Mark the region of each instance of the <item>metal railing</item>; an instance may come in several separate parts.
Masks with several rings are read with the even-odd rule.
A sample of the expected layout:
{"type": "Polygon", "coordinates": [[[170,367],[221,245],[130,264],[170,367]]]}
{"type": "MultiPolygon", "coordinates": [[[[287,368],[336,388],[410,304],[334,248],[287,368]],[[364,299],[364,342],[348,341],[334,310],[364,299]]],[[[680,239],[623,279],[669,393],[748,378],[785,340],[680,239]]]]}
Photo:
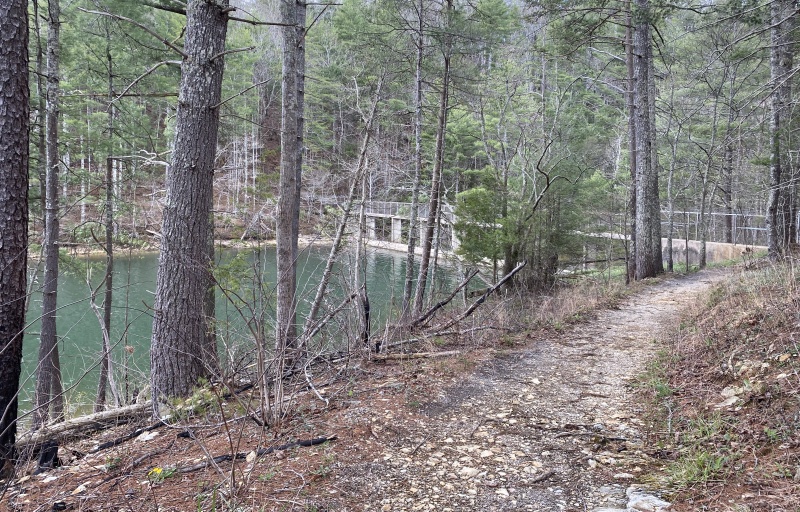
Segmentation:
{"type": "MultiPolygon", "coordinates": [[[[731,243],[742,245],[766,245],[766,237],[765,218],[764,214],[746,213],[714,213],[705,213],[705,238],[708,242],[731,243]]],[[[697,211],[673,211],[672,238],[677,239],[701,240],[703,236],[703,224],[701,220],[701,213],[697,211]]],[[[624,214],[618,213],[611,214],[602,212],[595,212],[595,217],[598,221],[593,229],[598,232],[620,233],[623,229],[623,223],[631,221],[624,214]]],[[[666,239],[669,235],[669,214],[666,210],[661,212],[662,237],[666,239]]]]}
{"type": "MultiPolygon", "coordinates": [[[[741,245],[766,245],[765,215],[758,213],[713,213],[705,213],[706,240],[710,242],[733,243],[741,245]]],[[[700,211],[674,211],[672,224],[673,228],[672,238],[698,240],[702,239],[703,228],[700,211]]],[[[381,218],[410,219],[411,203],[391,201],[366,201],[366,216],[381,218]]],[[[622,213],[593,212],[597,223],[592,229],[597,232],[621,233],[626,217],[622,213]]],[[[455,209],[452,205],[442,204],[441,209],[443,223],[452,226],[456,223],[455,209]]],[[[669,237],[669,215],[667,211],[661,211],[662,237],[669,237]]],[[[428,218],[429,206],[426,202],[418,206],[418,220],[423,222],[428,218]]],[[[338,204],[339,200],[333,196],[321,200],[313,201],[325,204],[338,204]]],[[[798,225],[800,225],[800,213],[798,213],[798,225]]]]}

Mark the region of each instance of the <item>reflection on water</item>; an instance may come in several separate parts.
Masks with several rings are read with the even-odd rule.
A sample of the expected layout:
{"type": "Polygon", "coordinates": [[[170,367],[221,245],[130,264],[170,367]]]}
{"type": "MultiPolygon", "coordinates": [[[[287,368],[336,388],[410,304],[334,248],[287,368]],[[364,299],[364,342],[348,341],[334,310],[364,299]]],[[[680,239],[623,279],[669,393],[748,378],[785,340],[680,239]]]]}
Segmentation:
{"type": "MultiPolygon", "coordinates": [[[[68,389],[66,405],[71,409],[85,409],[96,393],[101,337],[100,321],[91,308],[91,289],[101,283],[104,272],[104,259],[76,259],[63,264],[59,283],[57,320],[64,387],[68,389]]],[[[147,381],[154,292],[157,263],[157,253],[115,255],[114,293],[111,336],[116,379],[122,395],[130,396],[147,381]]],[[[218,278],[221,286],[235,293],[226,294],[217,289],[217,330],[224,358],[235,358],[244,351],[232,349],[253,343],[245,319],[252,318],[252,308],[264,312],[267,336],[271,336],[274,313],[272,305],[276,275],[275,247],[266,247],[255,250],[223,250],[220,256],[218,278]],[[254,275],[260,275],[263,301],[253,291],[254,275]]],[[[401,299],[406,265],[405,254],[369,250],[365,270],[371,308],[372,332],[398,311],[401,299]]],[[[21,412],[30,410],[35,381],[35,371],[38,352],[41,306],[41,291],[33,294],[28,313],[28,328],[24,342],[23,357],[21,412]]],[[[310,247],[302,251],[298,267],[299,314],[302,319],[314,295],[330,249],[326,247],[310,247]]],[[[344,253],[335,268],[330,290],[329,306],[337,305],[353,281],[354,253],[344,253]]],[[[437,272],[437,287],[447,288],[457,280],[455,269],[445,268],[437,272]]],[[[97,296],[97,305],[102,307],[103,290],[97,296]]]]}

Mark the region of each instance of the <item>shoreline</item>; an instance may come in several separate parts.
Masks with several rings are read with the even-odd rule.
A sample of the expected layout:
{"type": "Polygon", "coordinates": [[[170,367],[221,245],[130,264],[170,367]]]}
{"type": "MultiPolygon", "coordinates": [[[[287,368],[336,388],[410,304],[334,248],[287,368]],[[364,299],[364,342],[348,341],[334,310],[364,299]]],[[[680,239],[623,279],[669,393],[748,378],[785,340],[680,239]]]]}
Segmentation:
{"type": "MultiPolygon", "coordinates": [[[[70,256],[91,259],[99,259],[105,257],[105,250],[96,244],[60,243],[70,256]]],[[[275,247],[277,243],[276,238],[265,240],[215,239],[214,247],[224,249],[252,249],[260,246],[275,247]]],[[[144,244],[139,247],[124,246],[115,248],[115,254],[138,255],[159,253],[159,244],[152,238],[144,239],[144,244]]],[[[328,236],[320,235],[300,235],[298,239],[298,247],[307,248],[315,245],[322,246],[329,246],[333,244],[334,240],[328,236]]],[[[407,245],[379,240],[367,239],[365,245],[377,249],[398,253],[407,253],[407,245]]],[[[439,250],[440,257],[449,260],[454,259],[460,261],[456,253],[452,251],[439,250]]],[[[41,254],[36,255],[29,255],[29,259],[36,262],[40,261],[41,254]]],[[[415,247],[415,256],[422,256],[422,247],[415,247]]]]}
{"type": "MultiPolygon", "coordinates": [[[[66,251],[69,256],[96,259],[104,258],[106,254],[104,249],[100,247],[96,243],[90,244],[62,243],[58,244],[66,251]]],[[[272,247],[276,246],[276,239],[263,240],[215,239],[214,244],[215,248],[230,249],[249,249],[264,246],[272,247]]],[[[138,247],[127,246],[115,247],[114,254],[137,255],[159,253],[159,244],[152,239],[143,239],[145,243],[138,247]]],[[[318,245],[324,246],[332,244],[333,240],[328,237],[313,235],[301,235],[298,239],[298,246],[303,248],[318,245]]],[[[41,251],[37,254],[29,254],[28,259],[38,263],[42,258],[41,251]]]]}

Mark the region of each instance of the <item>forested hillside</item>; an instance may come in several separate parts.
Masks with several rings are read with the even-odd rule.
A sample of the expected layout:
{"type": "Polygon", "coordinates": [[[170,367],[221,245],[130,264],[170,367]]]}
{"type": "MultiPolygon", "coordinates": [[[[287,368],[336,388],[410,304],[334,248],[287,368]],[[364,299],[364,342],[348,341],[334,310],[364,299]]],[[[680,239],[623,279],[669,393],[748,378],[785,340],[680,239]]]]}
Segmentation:
{"type": "MultiPolygon", "coordinates": [[[[367,200],[411,202],[415,192],[426,203],[437,156],[437,130],[444,129],[440,171],[442,202],[458,207],[465,241],[461,251],[472,260],[507,256],[508,245],[523,256],[559,253],[564,260],[581,245],[569,235],[573,229],[622,231],[630,193],[632,79],[627,62],[641,58],[625,40],[630,13],[625,2],[509,2],[487,0],[463,3],[357,2],[309,7],[307,14],[302,205],[303,232],[323,229],[325,207],[344,201],[355,173],[371,103],[377,102],[364,168],[367,200]],[[443,128],[437,121],[444,91],[447,110],[443,128]],[[487,223],[503,225],[490,233],[479,227],[487,223]]],[[[776,3],[706,2],[701,5],[650,2],[645,23],[652,26],[653,164],[657,169],[661,210],[672,211],[672,235],[683,237],[684,212],[700,212],[699,227],[692,216],[691,238],[699,238],[714,224],[720,240],[767,243],[744,228],[763,227],[772,169],[782,164],[785,193],[777,209],[787,216],[775,228],[791,229],[793,155],[791,133],[792,46],[776,39],[792,40],[792,12],[769,11],[776,3]]],[[[104,221],[106,157],[114,156],[112,178],[116,234],[123,242],[160,231],[165,174],[174,140],[180,56],[160,40],[181,45],[185,21],[180,2],[157,6],[127,2],[72,2],[62,10],[60,83],[61,199],[66,220],[62,229],[65,241],[92,243],[91,226],[104,221]]],[[[278,28],[261,24],[280,21],[277,2],[242,2],[230,16],[251,20],[229,22],[214,179],[216,229],[221,236],[274,238],[280,151],[281,40],[278,28]]],[[[34,222],[41,227],[44,181],[43,120],[33,124],[31,204],[34,222]]],[[[45,17],[40,12],[31,37],[33,117],[42,120],[45,110],[44,77],[35,73],[36,58],[46,45],[45,17]]]]}
{"type": "Polygon", "coordinates": [[[246,415],[276,429],[292,417],[299,388],[325,401],[314,372],[365,357],[387,357],[421,341],[463,339],[512,313],[472,315],[497,295],[540,299],[563,283],[587,275],[598,282],[635,281],[707,265],[714,244],[731,244],[726,255],[766,251],[774,263],[791,254],[800,222],[794,83],[798,9],[790,0],[349,0],[307,3],[295,0],[0,0],[0,285],[0,459],[14,461],[17,424],[32,428],[24,444],[40,445],[54,424],[89,411],[102,415],[122,406],[135,417],[175,418],[209,406],[208,385],[221,402],[243,384],[254,388],[246,415]],[[139,277],[130,266],[149,249],[160,255],[139,277]],[[199,394],[204,400],[177,414],[177,402],[199,394]],[[230,251],[220,241],[247,243],[248,250],[230,251]],[[403,254],[383,261],[385,247],[403,254]]]}

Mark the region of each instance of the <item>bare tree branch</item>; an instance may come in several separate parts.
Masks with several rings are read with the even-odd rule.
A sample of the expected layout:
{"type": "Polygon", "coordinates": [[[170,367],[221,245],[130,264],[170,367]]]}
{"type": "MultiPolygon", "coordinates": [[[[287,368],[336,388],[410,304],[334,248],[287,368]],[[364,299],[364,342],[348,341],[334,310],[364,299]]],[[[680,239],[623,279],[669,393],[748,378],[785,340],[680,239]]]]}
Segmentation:
{"type": "Polygon", "coordinates": [[[155,70],[164,65],[176,65],[180,66],[181,62],[179,61],[163,61],[156,64],[150,68],[141,75],[134,80],[118,95],[110,102],[112,103],[116,102],[125,96],[126,96],[130,89],[147,76],[154,72],[155,70]]]}
{"type": "Polygon", "coordinates": [[[480,305],[484,303],[487,298],[509,280],[518,272],[527,265],[527,261],[524,261],[519,264],[510,272],[503,277],[497,284],[490,288],[461,315],[449,321],[444,325],[435,329],[438,330],[444,330],[449,328],[453,325],[471,315],[480,305]]]}
{"type": "MultiPolygon", "coordinates": [[[[175,7],[145,0],[140,0],[141,4],[161,10],[186,16],[186,12],[185,8],[175,7]]],[[[262,21],[245,19],[232,16],[228,16],[228,20],[245,23],[257,26],[295,26],[292,24],[288,24],[277,22],[266,22],[262,21]]],[[[236,10],[235,8],[231,8],[223,12],[231,12],[236,10]]],[[[333,5],[342,5],[340,4],[330,4],[333,5]]]]}
{"type": "Polygon", "coordinates": [[[189,55],[180,48],[167,39],[162,37],[154,31],[143,24],[137,21],[127,17],[102,11],[89,10],[78,7],[79,10],[86,13],[109,17],[128,22],[140,28],[161,41],[166,46],[178,53],[185,59],[189,58],[189,55]]]}
{"type": "Polygon", "coordinates": [[[216,104],[209,108],[213,109],[218,108],[228,102],[242,95],[255,88],[265,84],[272,80],[271,78],[259,82],[248,87],[230,97],[223,100],[216,104]]]}
{"type": "Polygon", "coordinates": [[[221,52],[211,57],[208,61],[213,61],[225,55],[234,53],[250,51],[255,50],[257,46],[252,46],[248,47],[228,50],[221,52]]]}

